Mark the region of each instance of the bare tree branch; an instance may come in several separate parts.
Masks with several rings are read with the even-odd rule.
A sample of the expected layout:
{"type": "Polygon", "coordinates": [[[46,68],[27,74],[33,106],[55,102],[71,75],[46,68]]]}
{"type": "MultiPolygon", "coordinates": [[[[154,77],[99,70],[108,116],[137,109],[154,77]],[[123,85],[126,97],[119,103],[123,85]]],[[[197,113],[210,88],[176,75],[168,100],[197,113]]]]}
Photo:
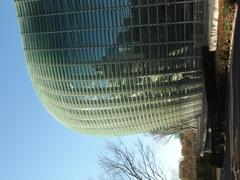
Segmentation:
{"type": "Polygon", "coordinates": [[[190,129],[194,130],[198,130],[197,124],[195,120],[194,119],[186,122],[182,122],[181,125],[177,124],[179,125],[172,126],[168,128],[162,129],[156,129],[151,132],[150,131],[150,135],[154,136],[154,139],[157,140],[161,140],[161,141],[166,143],[170,141],[170,140],[173,136],[181,134],[186,130],[190,129]]]}
{"type": "Polygon", "coordinates": [[[108,143],[106,148],[108,152],[100,156],[99,155],[99,160],[100,164],[105,171],[105,173],[113,177],[119,176],[121,180],[134,180],[132,179],[139,180],[167,180],[166,176],[163,172],[161,168],[157,165],[155,155],[152,149],[148,146],[143,145],[142,141],[138,140],[138,141],[135,145],[137,152],[130,152],[126,145],[121,142],[117,145],[116,144],[108,143]]]}

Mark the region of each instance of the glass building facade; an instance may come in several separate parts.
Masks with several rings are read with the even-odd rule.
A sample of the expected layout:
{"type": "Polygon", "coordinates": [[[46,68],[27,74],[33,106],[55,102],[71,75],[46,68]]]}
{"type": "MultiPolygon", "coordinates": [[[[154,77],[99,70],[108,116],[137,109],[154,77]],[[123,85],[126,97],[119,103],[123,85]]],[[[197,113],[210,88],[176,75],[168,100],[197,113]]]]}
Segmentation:
{"type": "Polygon", "coordinates": [[[203,77],[201,53],[201,45],[205,38],[204,32],[205,16],[205,0],[15,0],[18,17],[20,24],[27,66],[34,86],[41,100],[49,112],[64,125],[85,134],[106,135],[118,135],[132,133],[158,131],[165,131],[175,127],[187,128],[189,124],[194,124],[202,117],[203,77]]]}

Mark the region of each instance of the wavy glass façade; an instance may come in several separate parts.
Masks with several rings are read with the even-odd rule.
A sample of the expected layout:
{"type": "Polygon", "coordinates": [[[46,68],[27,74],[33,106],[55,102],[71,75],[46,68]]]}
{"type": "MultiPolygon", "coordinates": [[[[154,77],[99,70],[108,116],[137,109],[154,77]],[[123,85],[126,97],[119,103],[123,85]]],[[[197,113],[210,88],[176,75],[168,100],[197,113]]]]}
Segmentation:
{"type": "Polygon", "coordinates": [[[205,0],[15,0],[18,17],[20,24],[27,65],[35,88],[41,100],[49,112],[65,126],[87,134],[104,135],[118,135],[132,133],[157,131],[170,132],[176,130],[176,127],[186,128],[190,124],[195,126],[202,115],[203,83],[203,78],[201,54],[201,42],[205,40],[205,29],[204,25],[205,9],[205,0]]]}

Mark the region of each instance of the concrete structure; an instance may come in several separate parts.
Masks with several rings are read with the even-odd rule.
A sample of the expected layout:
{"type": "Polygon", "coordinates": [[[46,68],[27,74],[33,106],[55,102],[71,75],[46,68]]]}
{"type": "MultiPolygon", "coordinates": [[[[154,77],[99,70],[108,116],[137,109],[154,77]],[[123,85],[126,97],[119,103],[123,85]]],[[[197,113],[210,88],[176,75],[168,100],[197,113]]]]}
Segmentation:
{"type": "Polygon", "coordinates": [[[217,40],[218,28],[218,24],[219,8],[219,0],[209,0],[208,4],[209,4],[209,35],[209,51],[216,51],[217,47],[217,40]]]}
{"type": "Polygon", "coordinates": [[[36,91],[47,110],[63,124],[82,133],[100,135],[118,135],[130,133],[146,132],[159,130],[164,131],[178,127],[182,129],[195,124],[202,115],[202,96],[203,80],[201,50],[202,42],[207,39],[204,28],[205,20],[205,0],[159,0],[83,0],[15,0],[16,7],[21,29],[27,65],[36,91]]]}

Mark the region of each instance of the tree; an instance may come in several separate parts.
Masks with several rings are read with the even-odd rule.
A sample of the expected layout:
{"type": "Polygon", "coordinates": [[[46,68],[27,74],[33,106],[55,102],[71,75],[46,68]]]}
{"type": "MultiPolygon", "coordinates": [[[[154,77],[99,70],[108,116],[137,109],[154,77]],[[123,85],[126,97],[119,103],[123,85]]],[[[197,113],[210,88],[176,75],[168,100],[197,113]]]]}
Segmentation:
{"type": "Polygon", "coordinates": [[[181,124],[180,124],[163,129],[156,129],[150,132],[150,136],[151,135],[153,136],[155,140],[160,140],[161,142],[165,142],[165,143],[169,142],[169,140],[173,137],[178,137],[182,134],[187,130],[191,130],[196,131],[198,130],[197,123],[195,120],[190,120],[192,121],[184,122],[181,124]]]}
{"type": "Polygon", "coordinates": [[[165,180],[167,179],[160,166],[156,161],[157,160],[153,151],[153,149],[148,146],[143,145],[142,141],[138,140],[134,147],[136,148],[136,152],[129,150],[120,140],[119,144],[108,143],[106,148],[107,152],[104,154],[99,156],[99,160],[101,167],[105,170],[105,174],[107,177],[111,177],[116,180],[118,179],[125,180],[165,180]]]}

